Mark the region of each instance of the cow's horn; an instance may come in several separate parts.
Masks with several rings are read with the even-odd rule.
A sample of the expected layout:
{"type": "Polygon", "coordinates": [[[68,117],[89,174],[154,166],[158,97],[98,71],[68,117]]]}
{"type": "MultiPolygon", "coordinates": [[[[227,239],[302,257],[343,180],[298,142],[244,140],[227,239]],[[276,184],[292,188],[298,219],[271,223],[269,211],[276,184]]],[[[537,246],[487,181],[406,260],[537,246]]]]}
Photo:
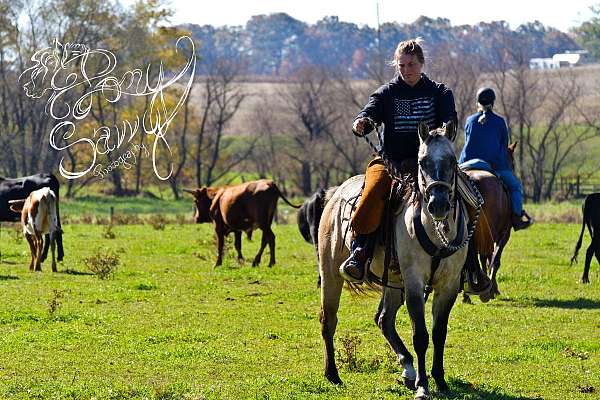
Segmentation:
{"type": "Polygon", "coordinates": [[[192,194],[196,193],[195,192],[195,190],[186,188],[181,189],[185,192],[192,194]]]}

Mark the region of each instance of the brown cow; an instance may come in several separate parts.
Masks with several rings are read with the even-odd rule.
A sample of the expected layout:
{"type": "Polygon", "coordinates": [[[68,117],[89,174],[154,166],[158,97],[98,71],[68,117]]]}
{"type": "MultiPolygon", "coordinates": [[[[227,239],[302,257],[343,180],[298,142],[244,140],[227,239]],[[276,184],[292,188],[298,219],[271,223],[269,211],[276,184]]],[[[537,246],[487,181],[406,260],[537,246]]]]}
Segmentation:
{"type": "Polygon", "coordinates": [[[21,213],[21,220],[23,227],[23,232],[30,246],[31,254],[30,270],[41,271],[41,262],[43,247],[43,234],[49,234],[52,257],[52,271],[56,273],[55,246],[55,239],[60,230],[56,209],[56,196],[50,188],[44,187],[30,193],[26,199],[16,200],[9,200],[11,210],[21,213]]]}
{"type": "Polygon", "coordinates": [[[243,231],[250,233],[257,228],[263,230],[261,246],[253,262],[252,266],[258,266],[263,252],[268,243],[270,251],[269,268],[275,263],[275,236],[271,229],[271,225],[276,209],[277,201],[280,196],[286,203],[295,208],[299,208],[301,206],[291,204],[282,194],[273,181],[266,179],[244,183],[239,185],[218,188],[204,187],[195,190],[183,189],[194,196],[196,209],[195,218],[196,223],[214,222],[218,245],[218,255],[215,267],[222,264],[224,240],[225,236],[232,232],[235,236],[235,247],[237,251],[239,260],[243,260],[241,249],[241,235],[243,231]]]}

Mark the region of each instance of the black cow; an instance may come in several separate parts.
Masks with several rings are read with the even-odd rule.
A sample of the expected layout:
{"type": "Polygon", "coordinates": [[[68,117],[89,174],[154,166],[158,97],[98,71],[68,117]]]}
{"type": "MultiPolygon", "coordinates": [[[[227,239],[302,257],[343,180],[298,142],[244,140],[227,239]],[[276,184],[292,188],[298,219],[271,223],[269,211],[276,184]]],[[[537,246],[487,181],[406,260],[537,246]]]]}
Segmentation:
{"type": "MultiPolygon", "coordinates": [[[[62,231],[59,210],[59,190],[60,184],[56,177],[51,174],[43,173],[24,177],[16,178],[8,178],[0,177],[0,221],[15,222],[20,220],[22,214],[12,211],[9,207],[9,201],[23,199],[27,198],[31,192],[44,187],[48,187],[53,191],[56,196],[56,211],[59,229],[56,237],[56,241],[58,249],[57,260],[62,262],[64,255],[62,240],[62,231]]],[[[48,233],[44,241],[44,247],[41,261],[45,260],[50,242],[48,233]]]]}
{"type": "Polygon", "coordinates": [[[581,279],[582,283],[590,283],[589,278],[589,270],[593,254],[600,264],[600,193],[594,193],[587,196],[583,205],[583,218],[582,229],[578,241],[576,245],[574,254],[571,260],[571,265],[577,261],[578,252],[581,247],[585,226],[587,226],[592,240],[587,250],[583,275],[581,279]]]}
{"type": "MultiPolygon", "coordinates": [[[[300,233],[307,242],[313,244],[318,255],[318,232],[321,216],[325,205],[334,193],[338,186],[335,186],[325,190],[321,188],[316,191],[310,198],[306,200],[300,208],[297,217],[297,222],[300,233]]],[[[320,288],[320,277],[319,275],[317,284],[320,288]]]]}

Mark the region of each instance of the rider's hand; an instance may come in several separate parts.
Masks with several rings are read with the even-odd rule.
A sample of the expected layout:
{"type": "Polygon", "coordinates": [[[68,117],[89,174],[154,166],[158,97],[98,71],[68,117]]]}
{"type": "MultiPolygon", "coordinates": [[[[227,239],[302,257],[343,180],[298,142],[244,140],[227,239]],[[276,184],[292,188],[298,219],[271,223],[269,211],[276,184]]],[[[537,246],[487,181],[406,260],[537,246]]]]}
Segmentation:
{"type": "Polygon", "coordinates": [[[356,119],[353,124],[353,128],[352,129],[354,134],[359,137],[362,137],[371,132],[374,128],[370,119],[365,117],[357,119],[356,119]]]}

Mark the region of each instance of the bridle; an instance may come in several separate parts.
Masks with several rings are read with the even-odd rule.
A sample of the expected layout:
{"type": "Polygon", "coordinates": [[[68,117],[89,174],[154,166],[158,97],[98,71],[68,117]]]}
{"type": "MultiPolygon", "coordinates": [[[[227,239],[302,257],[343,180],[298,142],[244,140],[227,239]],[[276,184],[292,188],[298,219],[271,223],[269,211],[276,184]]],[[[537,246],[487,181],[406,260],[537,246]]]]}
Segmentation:
{"type": "MultiPolygon", "coordinates": [[[[420,201],[413,218],[413,222],[417,238],[422,248],[432,257],[430,278],[424,289],[424,296],[425,302],[432,291],[433,278],[442,259],[448,257],[467,246],[475,231],[483,202],[481,194],[469,179],[468,181],[471,188],[477,196],[479,205],[476,209],[474,219],[468,224],[467,235],[464,235],[464,206],[457,193],[457,183],[459,171],[456,159],[453,166],[453,182],[449,183],[443,180],[435,179],[428,183],[422,193],[424,202],[428,202],[432,190],[436,187],[443,187],[448,189],[451,195],[450,201],[455,213],[455,219],[458,223],[457,236],[454,240],[450,240],[445,236],[442,225],[446,222],[447,218],[442,221],[434,221],[432,224],[438,240],[442,243],[442,247],[435,245],[428,236],[421,222],[421,210],[420,201]]],[[[406,180],[391,161],[387,158],[383,150],[383,146],[377,148],[366,135],[362,136],[371,148],[382,160],[390,176],[404,184],[406,180]]],[[[421,163],[418,164],[418,171],[423,182],[427,182],[421,163]]],[[[379,138],[380,134],[379,127],[371,118],[367,118],[369,122],[374,128],[379,138]]]]}

